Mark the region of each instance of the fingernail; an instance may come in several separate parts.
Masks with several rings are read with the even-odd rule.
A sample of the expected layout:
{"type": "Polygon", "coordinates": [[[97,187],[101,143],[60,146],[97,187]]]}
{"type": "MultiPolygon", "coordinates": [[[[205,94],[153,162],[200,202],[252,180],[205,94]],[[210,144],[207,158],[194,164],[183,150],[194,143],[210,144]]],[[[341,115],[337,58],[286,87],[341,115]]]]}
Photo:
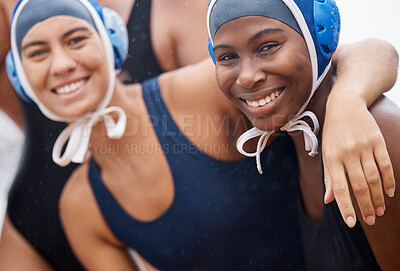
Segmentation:
{"type": "Polygon", "coordinates": [[[350,217],[347,217],[346,221],[348,226],[351,228],[353,228],[355,225],[355,220],[352,216],[348,216],[350,217]]]}
{"type": "Polygon", "coordinates": [[[383,216],[384,212],[384,208],[382,207],[378,207],[376,210],[376,214],[379,216],[383,216]]]}
{"type": "Polygon", "coordinates": [[[389,197],[393,197],[394,195],[394,189],[392,188],[391,187],[388,191],[388,193],[389,197]]]}
{"type": "Polygon", "coordinates": [[[375,217],[373,216],[368,216],[366,220],[366,223],[369,225],[374,225],[375,221],[375,217]]]}
{"type": "Polygon", "coordinates": [[[326,192],[324,195],[324,203],[327,204],[326,198],[327,196],[326,192]]]}

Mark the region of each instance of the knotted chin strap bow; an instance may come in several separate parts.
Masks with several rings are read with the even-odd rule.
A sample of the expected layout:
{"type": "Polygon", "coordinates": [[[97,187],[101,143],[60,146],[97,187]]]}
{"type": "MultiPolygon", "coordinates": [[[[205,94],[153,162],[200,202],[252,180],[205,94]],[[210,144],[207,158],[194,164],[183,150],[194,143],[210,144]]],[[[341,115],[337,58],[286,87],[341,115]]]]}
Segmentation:
{"type": "Polygon", "coordinates": [[[90,113],[76,120],[67,126],[58,137],[54,145],[52,155],[53,161],[60,166],[65,167],[71,162],[78,163],[82,163],[85,157],[88,147],[92,129],[95,124],[103,118],[108,138],[115,139],[121,138],[125,131],[127,119],[126,114],[122,108],[116,106],[112,106],[107,108],[99,110],[93,113],[90,113]],[[112,112],[118,113],[118,121],[116,122],[110,114],[112,112]],[[64,154],[61,157],[61,152],[67,141],[68,141],[64,154]]]}
{"type": "MultiPolygon", "coordinates": [[[[318,152],[318,140],[316,136],[319,131],[319,124],[318,120],[316,116],[312,111],[306,111],[301,114],[294,117],[290,120],[282,127],[279,129],[282,131],[292,132],[297,131],[302,131],[304,136],[305,150],[308,151],[310,156],[314,157],[318,152]],[[301,119],[308,117],[312,119],[314,129],[312,130],[308,123],[301,119]]],[[[270,137],[275,131],[263,131],[255,127],[247,131],[240,136],[237,141],[236,146],[239,152],[244,155],[248,157],[256,157],[256,162],[257,168],[260,174],[264,173],[262,171],[260,155],[264,149],[270,137]],[[243,150],[243,146],[247,141],[260,136],[259,140],[258,140],[256,152],[252,153],[249,153],[243,150]]]]}

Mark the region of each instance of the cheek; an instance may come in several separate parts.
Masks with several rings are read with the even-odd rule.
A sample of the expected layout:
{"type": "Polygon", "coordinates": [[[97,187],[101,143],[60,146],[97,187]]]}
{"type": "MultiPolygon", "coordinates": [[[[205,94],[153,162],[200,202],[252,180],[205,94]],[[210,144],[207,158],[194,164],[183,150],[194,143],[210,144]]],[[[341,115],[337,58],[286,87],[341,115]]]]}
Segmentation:
{"type": "Polygon", "coordinates": [[[84,64],[85,68],[89,69],[90,70],[99,70],[102,64],[106,62],[106,58],[104,50],[102,48],[102,44],[100,43],[96,43],[92,42],[92,43],[86,45],[82,50],[78,50],[74,52],[74,58],[81,61],[79,63],[84,64]]]}
{"type": "Polygon", "coordinates": [[[23,64],[23,66],[27,80],[36,94],[40,94],[39,90],[45,88],[46,84],[45,80],[46,76],[45,77],[46,66],[42,64],[37,64],[37,65],[29,63],[27,64],[23,64]],[[37,72],[40,71],[42,72],[37,72]]]}
{"type": "Polygon", "coordinates": [[[235,82],[236,80],[236,74],[234,69],[232,69],[222,66],[217,65],[216,68],[216,79],[219,87],[222,92],[229,98],[231,98],[230,95],[230,91],[229,91],[235,82]]]}

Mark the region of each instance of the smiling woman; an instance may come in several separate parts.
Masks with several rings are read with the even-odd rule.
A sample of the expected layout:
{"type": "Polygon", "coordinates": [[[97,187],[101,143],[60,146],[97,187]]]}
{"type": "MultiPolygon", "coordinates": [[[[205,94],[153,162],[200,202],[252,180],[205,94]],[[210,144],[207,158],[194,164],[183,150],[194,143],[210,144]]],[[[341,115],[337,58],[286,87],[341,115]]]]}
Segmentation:
{"type": "Polygon", "coordinates": [[[106,65],[101,65],[106,58],[99,35],[91,25],[84,21],[82,25],[81,19],[65,16],[65,21],[70,27],[65,29],[63,21],[60,25],[59,20],[52,18],[34,25],[26,34],[22,42],[21,56],[23,67],[27,75],[27,78],[35,92],[38,100],[55,115],[70,119],[75,119],[93,111],[93,108],[97,108],[106,95],[109,73],[106,65]],[[75,74],[70,74],[71,69],[79,71],[75,74]],[[34,73],[35,70],[41,70],[41,73],[34,73]],[[98,90],[90,92],[91,87],[98,90]],[[49,31],[42,31],[44,26],[49,31]]]}
{"type": "MultiPolygon", "coordinates": [[[[300,217],[307,266],[309,270],[397,270],[400,266],[399,254],[400,248],[399,218],[400,204],[399,197],[389,200],[390,206],[383,218],[378,219],[374,227],[367,227],[375,223],[375,217],[370,216],[365,219],[365,223],[358,224],[351,230],[339,219],[340,215],[336,204],[318,205],[318,200],[324,192],[321,185],[323,177],[322,151],[317,142],[322,139],[318,132],[318,128],[323,126],[327,98],[336,79],[330,65],[331,56],[336,49],[339,35],[339,15],[334,1],[292,1],[268,0],[262,2],[249,0],[244,7],[240,1],[218,0],[209,6],[209,31],[215,57],[217,81],[222,91],[249,119],[255,127],[243,134],[238,141],[238,150],[249,156],[254,156],[243,151],[243,145],[247,140],[257,137],[261,134],[256,152],[258,158],[270,136],[280,130],[288,133],[295,145],[299,167],[298,181],[301,189],[300,217]],[[283,9],[278,17],[264,9],[264,5],[276,5],[283,9]],[[236,15],[221,20],[223,10],[235,10],[236,15]],[[269,103],[261,101],[277,91],[281,94],[269,103]],[[263,13],[256,9],[249,11],[254,6],[260,7],[263,13]],[[311,153],[305,154],[304,146],[311,153]],[[293,19],[298,23],[293,25],[293,19]]],[[[369,109],[381,128],[394,164],[394,176],[400,176],[400,142],[392,135],[400,132],[400,109],[392,102],[382,97],[369,109]]],[[[357,173],[351,167],[347,172],[350,177],[357,173]]]]}
{"type": "Polygon", "coordinates": [[[274,130],[285,125],[289,120],[286,116],[294,116],[303,104],[303,100],[309,96],[312,83],[311,67],[307,46],[299,46],[298,40],[303,38],[286,25],[276,20],[259,16],[238,18],[229,24],[222,25],[215,36],[214,43],[214,51],[217,62],[216,68],[217,80],[221,89],[224,93],[252,122],[258,129],[267,131],[274,130]],[[290,102],[292,106],[277,106],[282,100],[290,102]],[[309,92],[301,93],[297,91],[298,87],[307,88],[309,92]],[[225,34],[236,30],[237,36],[225,34]],[[268,78],[269,85],[260,84],[268,78]],[[238,39],[239,36],[248,42],[244,43],[238,39]],[[256,28],[261,30],[257,32],[249,31],[256,28]],[[252,58],[259,60],[253,64],[252,58]],[[249,88],[255,90],[250,92],[249,88]]]}

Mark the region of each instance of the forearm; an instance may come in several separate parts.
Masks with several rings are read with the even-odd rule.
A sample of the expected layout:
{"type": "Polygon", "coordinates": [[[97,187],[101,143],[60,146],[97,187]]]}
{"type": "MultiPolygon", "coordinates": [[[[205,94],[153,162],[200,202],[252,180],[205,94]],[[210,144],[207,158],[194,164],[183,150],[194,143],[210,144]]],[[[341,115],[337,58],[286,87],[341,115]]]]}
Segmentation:
{"type": "Polygon", "coordinates": [[[337,76],[337,80],[333,88],[328,101],[336,97],[350,97],[355,98],[364,103],[369,107],[381,94],[392,88],[396,81],[397,75],[399,57],[395,48],[389,43],[381,40],[373,39],[340,46],[333,57],[333,66],[337,76]]]}

